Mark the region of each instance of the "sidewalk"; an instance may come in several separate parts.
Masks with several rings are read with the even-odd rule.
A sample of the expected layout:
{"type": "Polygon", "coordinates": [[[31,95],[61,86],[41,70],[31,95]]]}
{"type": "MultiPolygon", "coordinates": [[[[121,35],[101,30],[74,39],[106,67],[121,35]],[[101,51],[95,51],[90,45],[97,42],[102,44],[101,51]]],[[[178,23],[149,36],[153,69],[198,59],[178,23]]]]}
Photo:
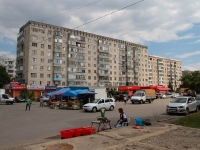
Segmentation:
{"type": "Polygon", "coordinates": [[[200,130],[173,125],[171,124],[154,122],[151,126],[144,126],[143,129],[135,129],[131,126],[108,130],[91,135],[78,137],[69,139],[59,140],[54,141],[41,144],[34,145],[24,148],[24,150],[55,150],[53,149],[60,150],[100,150],[132,150],[130,149],[139,150],[170,150],[168,149],[179,150],[181,149],[186,150],[188,149],[193,150],[200,150],[200,144],[199,142],[200,138],[200,130]]]}

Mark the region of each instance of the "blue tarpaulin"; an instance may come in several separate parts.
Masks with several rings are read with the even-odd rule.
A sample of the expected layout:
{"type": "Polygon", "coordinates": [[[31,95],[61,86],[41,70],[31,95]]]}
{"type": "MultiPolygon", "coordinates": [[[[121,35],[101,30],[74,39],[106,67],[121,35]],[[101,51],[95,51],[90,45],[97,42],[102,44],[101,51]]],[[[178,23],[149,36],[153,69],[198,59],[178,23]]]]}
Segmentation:
{"type": "Polygon", "coordinates": [[[73,90],[67,91],[64,93],[59,95],[62,96],[67,96],[74,97],[79,95],[77,94],[84,92],[88,92],[88,90],[87,89],[84,89],[80,90],[73,90]]]}
{"type": "Polygon", "coordinates": [[[64,93],[71,90],[69,89],[71,88],[65,88],[61,89],[61,90],[48,93],[45,95],[48,96],[59,95],[64,93]]]}

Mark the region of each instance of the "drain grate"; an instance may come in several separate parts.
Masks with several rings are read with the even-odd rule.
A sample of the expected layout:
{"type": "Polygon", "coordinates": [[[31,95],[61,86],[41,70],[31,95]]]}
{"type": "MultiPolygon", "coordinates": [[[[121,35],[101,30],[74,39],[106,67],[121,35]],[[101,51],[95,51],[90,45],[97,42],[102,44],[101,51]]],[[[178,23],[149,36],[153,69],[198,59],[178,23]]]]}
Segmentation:
{"type": "Polygon", "coordinates": [[[73,148],[73,146],[69,144],[61,143],[59,144],[54,144],[47,147],[46,150],[72,150],[73,148]]]}

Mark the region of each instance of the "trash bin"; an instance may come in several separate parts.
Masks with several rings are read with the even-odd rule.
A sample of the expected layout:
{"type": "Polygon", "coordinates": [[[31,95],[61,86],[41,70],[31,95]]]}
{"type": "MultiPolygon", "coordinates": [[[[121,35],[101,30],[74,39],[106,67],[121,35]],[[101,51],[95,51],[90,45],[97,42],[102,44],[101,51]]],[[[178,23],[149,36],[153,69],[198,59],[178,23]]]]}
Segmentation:
{"type": "Polygon", "coordinates": [[[142,126],[142,120],[144,119],[140,118],[136,118],[135,121],[136,119],[136,126],[142,126]]]}
{"type": "Polygon", "coordinates": [[[105,117],[105,114],[106,108],[102,108],[100,109],[101,115],[101,117],[105,117]]]}

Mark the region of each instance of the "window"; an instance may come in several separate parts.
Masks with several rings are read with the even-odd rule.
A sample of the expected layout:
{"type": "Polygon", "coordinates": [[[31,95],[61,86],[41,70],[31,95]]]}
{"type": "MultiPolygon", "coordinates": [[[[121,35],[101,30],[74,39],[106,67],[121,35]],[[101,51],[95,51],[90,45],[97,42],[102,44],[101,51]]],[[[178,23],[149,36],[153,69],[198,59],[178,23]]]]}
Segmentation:
{"type": "Polygon", "coordinates": [[[44,41],[45,39],[45,37],[41,37],[41,41],[44,41]]]}
{"type": "Polygon", "coordinates": [[[66,69],[64,68],[62,68],[62,71],[66,71],[66,69]]]}
{"type": "Polygon", "coordinates": [[[47,78],[50,78],[51,76],[51,74],[47,74],[47,78]]]}
{"type": "Polygon", "coordinates": [[[91,70],[88,70],[88,73],[91,73],[91,70]]]}
{"type": "Polygon", "coordinates": [[[96,46],[94,46],[94,49],[96,49],[96,46]]]}
{"type": "Polygon", "coordinates": [[[114,47],[116,47],[116,44],[114,44],[114,47]]]}
{"type": "Polygon", "coordinates": [[[32,58],[32,62],[37,62],[37,58],[32,58]]]}
{"type": "Polygon", "coordinates": [[[91,42],[90,38],[89,40],[88,38],[88,42],[91,42]]]}
{"type": "Polygon", "coordinates": [[[112,75],[112,71],[110,71],[111,76],[112,75]]]}
{"type": "Polygon", "coordinates": [[[96,55],[96,52],[94,52],[94,55],[96,55]]]}
{"type": "Polygon", "coordinates": [[[88,64],[88,67],[91,67],[91,64],[88,64]]]}
{"type": "Polygon", "coordinates": [[[105,103],[109,103],[111,101],[109,99],[105,99],[105,103]]]}
{"type": "Polygon", "coordinates": [[[30,69],[36,70],[38,68],[36,67],[38,66],[34,65],[30,67],[32,68],[30,69]]]}
{"type": "Polygon", "coordinates": [[[62,86],[65,86],[65,82],[62,82],[62,86]]]}
{"type": "Polygon", "coordinates": [[[43,81],[40,81],[40,85],[43,85],[43,81]]]}
{"type": "Polygon", "coordinates": [[[37,47],[37,43],[32,43],[33,48],[34,47],[37,47]]]}
{"type": "Polygon", "coordinates": [[[50,71],[51,69],[51,67],[47,67],[47,70],[50,71]]]}
{"type": "Polygon", "coordinates": [[[88,54],[91,54],[91,51],[88,51],[88,54]]]}
{"type": "Polygon", "coordinates": [[[51,56],[51,52],[48,52],[48,56],[51,56]]]}
{"type": "Polygon", "coordinates": [[[112,80],[112,77],[110,77],[110,80],[112,80]]]}
{"type": "Polygon", "coordinates": [[[66,50],[64,46],[62,49],[64,52],[66,50]]]}
{"type": "Polygon", "coordinates": [[[40,73],[40,78],[44,78],[44,74],[42,73],[40,73]]]}
{"type": "Polygon", "coordinates": [[[96,58],[94,58],[94,61],[96,61],[96,58]]]}
{"type": "Polygon", "coordinates": [[[36,78],[37,76],[37,74],[35,73],[31,73],[31,78],[36,78]]]}
{"type": "Polygon", "coordinates": [[[44,56],[44,51],[41,51],[41,56],[44,56]]]}
{"type": "Polygon", "coordinates": [[[44,70],[44,66],[40,66],[40,70],[44,70]]]}
{"type": "Polygon", "coordinates": [[[96,70],[94,70],[94,73],[96,73],[96,70]]]}
{"type": "Polygon", "coordinates": [[[94,80],[96,80],[96,76],[94,76],[94,80]]]}
{"type": "Polygon", "coordinates": [[[94,64],[94,67],[96,67],[96,64],[94,64]]]}
{"type": "Polygon", "coordinates": [[[65,61],[62,61],[62,64],[65,64],[65,61]]]}
{"type": "Polygon", "coordinates": [[[91,78],[91,76],[88,76],[89,81],[91,78]]]}
{"type": "Polygon", "coordinates": [[[89,44],[88,46],[89,50],[91,47],[89,44]]]}
{"type": "Polygon", "coordinates": [[[48,63],[52,63],[52,60],[50,59],[48,59],[48,63]]]}
{"type": "Polygon", "coordinates": [[[88,60],[91,60],[91,57],[88,57],[88,60]]]}
{"type": "Polygon", "coordinates": [[[62,54],[62,57],[65,57],[65,54],[62,54]]]}
{"type": "Polygon", "coordinates": [[[43,63],[44,63],[44,59],[40,59],[40,62],[43,63]]]}
{"type": "Polygon", "coordinates": [[[51,35],[52,33],[52,31],[48,31],[48,34],[51,35]]]}
{"type": "Polygon", "coordinates": [[[46,83],[50,85],[50,81],[46,81],[48,82],[46,83]]]}
{"type": "Polygon", "coordinates": [[[41,44],[41,48],[44,48],[44,44],[41,44]]]}
{"type": "Polygon", "coordinates": [[[34,40],[38,40],[38,36],[33,35],[32,38],[34,40]]]}
{"type": "Polygon", "coordinates": [[[51,49],[51,45],[48,45],[48,49],[51,49]]]}
{"type": "Polygon", "coordinates": [[[37,55],[37,51],[36,50],[32,50],[32,55],[37,55]]]}
{"type": "Polygon", "coordinates": [[[48,42],[51,42],[51,38],[48,38],[48,42]]]}

